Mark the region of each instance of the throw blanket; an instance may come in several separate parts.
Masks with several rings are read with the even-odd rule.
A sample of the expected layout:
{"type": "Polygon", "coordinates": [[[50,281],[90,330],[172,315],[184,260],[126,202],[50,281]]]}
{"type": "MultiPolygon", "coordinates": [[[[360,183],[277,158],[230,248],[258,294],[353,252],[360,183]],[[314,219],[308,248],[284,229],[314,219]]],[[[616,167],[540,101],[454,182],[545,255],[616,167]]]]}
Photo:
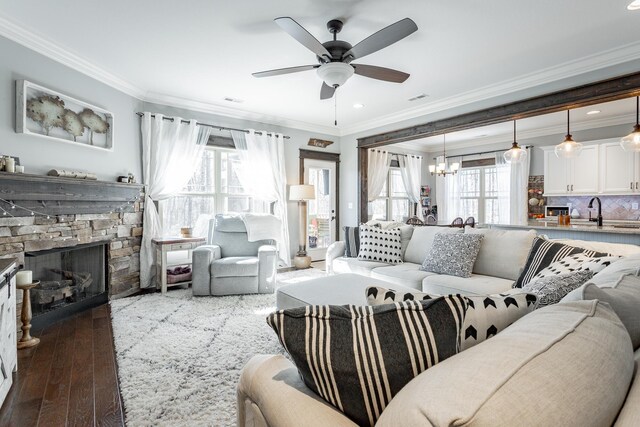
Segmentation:
{"type": "MultiPolygon", "coordinates": [[[[272,240],[276,242],[276,247],[280,248],[289,243],[284,241],[283,237],[281,220],[270,214],[244,214],[239,216],[244,223],[247,231],[248,241],[252,242],[262,240],[272,240]]],[[[280,265],[288,265],[287,261],[280,258],[281,262],[280,265]]],[[[282,251],[278,250],[278,257],[282,251]]]]}

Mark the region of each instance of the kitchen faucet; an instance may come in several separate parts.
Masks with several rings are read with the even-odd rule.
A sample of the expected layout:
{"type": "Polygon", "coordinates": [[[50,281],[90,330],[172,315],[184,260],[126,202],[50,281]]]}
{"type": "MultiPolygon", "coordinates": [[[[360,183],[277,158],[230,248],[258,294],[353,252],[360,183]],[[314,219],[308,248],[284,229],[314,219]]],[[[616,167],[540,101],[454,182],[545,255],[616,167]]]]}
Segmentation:
{"type": "Polygon", "coordinates": [[[600,197],[593,197],[590,201],[587,208],[591,209],[593,208],[593,204],[594,200],[596,200],[598,204],[598,214],[596,218],[590,218],[590,221],[597,222],[597,226],[602,226],[603,224],[603,218],[601,212],[601,202],[599,198],[600,197]]]}

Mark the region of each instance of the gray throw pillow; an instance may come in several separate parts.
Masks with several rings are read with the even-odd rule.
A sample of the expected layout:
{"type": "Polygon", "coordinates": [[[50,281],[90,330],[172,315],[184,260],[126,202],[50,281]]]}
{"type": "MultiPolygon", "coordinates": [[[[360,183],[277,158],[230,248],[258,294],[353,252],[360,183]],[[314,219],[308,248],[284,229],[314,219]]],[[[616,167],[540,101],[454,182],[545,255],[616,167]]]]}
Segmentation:
{"type": "Polygon", "coordinates": [[[569,293],[578,288],[588,281],[594,275],[593,271],[587,270],[544,277],[532,282],[526,284],[521,288],[525,291],[537,294],[539,298],[539,307],[545,306],[557,303],[569,293]]]}
{"type": "MultiPolygon", "coordinates": [[[[497,334],[522,317],[533,311],[537,306],[538,298],[536,294],[523,292],[520,288],[517,292],[510,291],[509,293],[483,296],[465,296],[468,306],[461,331],[461,352],[497,334]]],[[[437,298],[441,295],[430,294],[421,292],[400,292],[377,286],[371,286],[366,289],[367,304],[373,306],[414,300],[419,301],[437,298]]]]}
{"type": "Polygon", "coordinates": [[[472,270],[480,249],[482,240],[485,235],[477,234],[451,234],[437,233],[434,238],[431,248],[420,269],[424,271],[467,278],[471,276],[472,270]]]}
{"type": "Polygon", "coordinates": [[[625,274],[611,287],[600,287],[590,282],[568,295],[563,301],[590,300],[598,299],[598,300],[609,303],[627,329],[631,337],[634,350],[640,349],[640,278],[633,274],[625,274]]]}

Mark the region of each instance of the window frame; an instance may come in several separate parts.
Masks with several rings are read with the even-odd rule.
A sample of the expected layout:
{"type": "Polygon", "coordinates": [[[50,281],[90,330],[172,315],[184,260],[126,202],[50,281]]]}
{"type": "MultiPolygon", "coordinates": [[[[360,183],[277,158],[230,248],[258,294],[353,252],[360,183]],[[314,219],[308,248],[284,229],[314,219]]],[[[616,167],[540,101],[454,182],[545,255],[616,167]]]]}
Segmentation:
{"type": "Polygon", "coordinates": [[[392,196],[392,175],[397,170],[400,174],[400,178],[402,181],[402,178],[399,167],[395,166],[390,166],[385,183],[386,192],[383,191],[372,203],[379,200],[384,200],[386,204],[385,221],[393,221],[393,201],[406,201],[407,205],[407,217],[402,219],[401,222],[404,222],[412,216],[411,207],[411,202],[405,190],[404,193],[405,197],[392,196]]]}
{"type": "Polygon", "coordinates": [[[497,168],[495,164],[491,165],[462,168],[461,171],[479,170],[479,189],[478,194],[480,195],[476,197],[468,196],[464,196],[460,195],[460,200],[478,200],[478,218],[476,218],[477,223],[482,224],[486,224],[486,200],[498,200],[497,190],[495,196],[486,196],[487,192],[486,185],[486,170],[491,169],[496,169],[497,174],[497,168]]]}

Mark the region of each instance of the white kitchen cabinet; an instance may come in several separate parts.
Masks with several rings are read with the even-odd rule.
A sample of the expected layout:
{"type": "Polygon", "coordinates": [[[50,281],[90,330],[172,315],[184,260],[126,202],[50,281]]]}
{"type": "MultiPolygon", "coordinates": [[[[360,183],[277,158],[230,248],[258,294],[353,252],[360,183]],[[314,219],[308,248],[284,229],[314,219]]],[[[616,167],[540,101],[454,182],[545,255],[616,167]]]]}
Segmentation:
{"type": "Polygon", "coordinates": [[[638,167],[638,155],[623,150],[618,141],[599,145],[600,153],[600,166],[601,170],[600,179],[600,189],[602,194],[623,194],[640,192],[638,175],[640,171],[638,167]]]}
{"type": "Polygon", "coordinates": [[[546,196],[578,194],[593,194],[599,192],[599,149],[598,145],[590,145],[584,147],[579,156],[573,159],[558,158],[554,151],[554,147],[541,147],[544,152],[544,183],[546,196]]]}
{"type": "Polygon", "coordinates": [[[16,324],[16,285],[14,273],[17,268],[15,261],[0,260],[0,406],[1,406],[12,385],[13,379],[12,375],[17,369],[17,347],[16,324]]]}

